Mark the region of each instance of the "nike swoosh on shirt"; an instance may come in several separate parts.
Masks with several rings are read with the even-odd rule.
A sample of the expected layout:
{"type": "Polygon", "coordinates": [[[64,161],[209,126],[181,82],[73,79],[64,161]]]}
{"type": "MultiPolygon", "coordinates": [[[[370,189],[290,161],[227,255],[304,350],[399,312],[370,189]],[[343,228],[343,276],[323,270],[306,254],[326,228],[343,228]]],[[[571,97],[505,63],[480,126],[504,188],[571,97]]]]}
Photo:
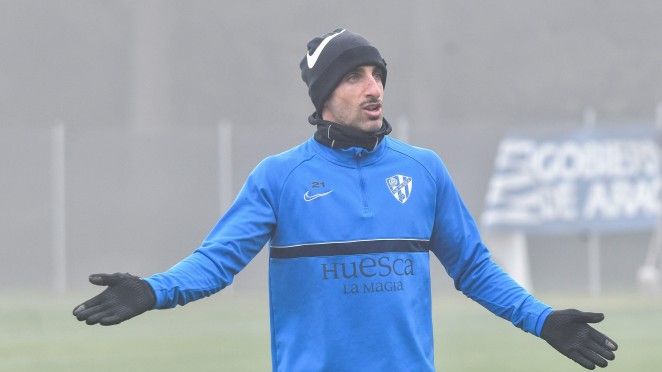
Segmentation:
{"type": "Polygon", "coordinates": [[[308,191],[303,195],[304,200],[307,202],[309,202],[318,198],[328,195],[334,191],[332,190],[331,190],[327,192],[310,195],[308,191]]]}
{"type": "Polygon", "coordinates": [[[323,39],[323,40],[318,46],[312,55],[311,56],[308,52],[306,55],[307,63],[309,69],[313,68],[322,51],[327,44],[335,37],[339,35],[345,31],[345,28],[337,33],[330,35],[323,39]]]}

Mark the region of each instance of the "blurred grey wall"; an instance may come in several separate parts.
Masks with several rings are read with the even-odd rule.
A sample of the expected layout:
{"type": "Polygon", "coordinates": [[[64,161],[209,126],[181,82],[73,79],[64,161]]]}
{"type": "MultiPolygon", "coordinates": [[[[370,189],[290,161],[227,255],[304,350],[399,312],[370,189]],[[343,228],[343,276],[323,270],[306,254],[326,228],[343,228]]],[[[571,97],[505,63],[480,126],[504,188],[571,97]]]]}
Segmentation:
{"type": "MultiPolygon", "coordinates": [[[[655,1],[383,1],[289,2],[245,1],[0,1],[0,288],[50,288],[53,275],[51,127],[59,122],[66,126],[66,235],[68,288],[82,288],[89,273],[99,271],[127,271],[142,275],[164,270],[195,248],[222,212],[218,194],[217,125],[222,122],[233,124],[233,192],[238,191],[247,173],[264,157],[299,143],[313,132],[305,119],[313,110],[298,68],[308,39],[341,26],[364,35],[378,47],[388,62],[385,115],[395,125],[406,119],[411,127],[409,142],[436,150],[445,160],[472,213],[480,215],[498,141],[507,131],[518,128],[580,125],[583,110],[591,105],[598,113],[598,126],[653,122],[656,104],[662,100],[662,3],[655,1]]],[[[538,289],[583,291],[586,287],[584,237],[572,236],[563,238],[531,237],[531,254],[533,282],[538,289]]],[[[634,288],[634,272],[644,257],[648,234],[643,233],[604,238],[604,285],[617,291],[634,288]]],[[[236,286],[249,288],[266,284],[264,254],[241,275],[236,286]]]]}

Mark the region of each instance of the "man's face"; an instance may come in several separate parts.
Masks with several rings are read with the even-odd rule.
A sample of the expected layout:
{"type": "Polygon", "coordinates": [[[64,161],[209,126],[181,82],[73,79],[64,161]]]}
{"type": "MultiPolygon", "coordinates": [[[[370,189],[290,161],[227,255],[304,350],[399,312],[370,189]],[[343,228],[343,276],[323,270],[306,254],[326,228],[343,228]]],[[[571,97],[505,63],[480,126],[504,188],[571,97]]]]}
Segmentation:
{"type": "Polygon", "coordinates": [[[374,66],[360,66],[346,74],[327,100],[323,108],[322,119],[353,127],[366,132],[375,132],[381,128],[383,115],[382,109],[383,91],[383,75],[381,70],[374,66]]]}

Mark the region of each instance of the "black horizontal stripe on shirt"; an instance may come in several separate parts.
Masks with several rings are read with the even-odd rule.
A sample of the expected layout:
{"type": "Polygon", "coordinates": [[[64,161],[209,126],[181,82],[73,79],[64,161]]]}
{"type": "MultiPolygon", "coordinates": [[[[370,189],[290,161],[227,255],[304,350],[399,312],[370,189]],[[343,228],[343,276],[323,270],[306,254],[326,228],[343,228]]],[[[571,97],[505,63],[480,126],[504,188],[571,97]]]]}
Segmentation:
{"type": "Polygon", "coordinates": [[[284,247],[270,247],[271,258],[285,259],[290,258],[343,255],[364,254],[394,252],[425,252],[429,250],[429,241],[417,240],[368,240],[364,241],[338,242],[331,243],[311,244],[284,247]]]}

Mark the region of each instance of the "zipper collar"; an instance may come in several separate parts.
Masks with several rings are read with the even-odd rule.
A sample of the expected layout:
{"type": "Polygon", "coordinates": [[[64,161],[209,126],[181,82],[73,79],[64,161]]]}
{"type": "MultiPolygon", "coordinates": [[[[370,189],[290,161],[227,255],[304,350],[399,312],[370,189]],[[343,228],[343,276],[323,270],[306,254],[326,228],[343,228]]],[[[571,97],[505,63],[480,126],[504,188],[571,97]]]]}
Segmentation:
{"type": "Polygon", "coordinates": [[[345,149],[353,147],[362,147],[370,151],[374,150],[383,138],[391,132],[392,128],[385,118],[382,119],[382,125],[380,129],[373,133],[367,133],[349,126],[321,119],[316,112],[308,117],[309,123],[317,127],[314,137],[318,142],[326,146],[336,149],[345,149]]]}

